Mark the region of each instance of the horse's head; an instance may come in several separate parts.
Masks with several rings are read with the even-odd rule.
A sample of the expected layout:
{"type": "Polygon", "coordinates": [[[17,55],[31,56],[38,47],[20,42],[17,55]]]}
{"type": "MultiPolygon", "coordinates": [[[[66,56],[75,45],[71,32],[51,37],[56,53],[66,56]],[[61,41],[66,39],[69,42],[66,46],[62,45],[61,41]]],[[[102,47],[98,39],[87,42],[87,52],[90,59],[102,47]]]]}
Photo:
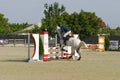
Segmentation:
{"type": "Polygon", "coordinates": [[[79,37],[78,34],[74,34],[73,36],[74,38],[78,38],[79,37]]]}

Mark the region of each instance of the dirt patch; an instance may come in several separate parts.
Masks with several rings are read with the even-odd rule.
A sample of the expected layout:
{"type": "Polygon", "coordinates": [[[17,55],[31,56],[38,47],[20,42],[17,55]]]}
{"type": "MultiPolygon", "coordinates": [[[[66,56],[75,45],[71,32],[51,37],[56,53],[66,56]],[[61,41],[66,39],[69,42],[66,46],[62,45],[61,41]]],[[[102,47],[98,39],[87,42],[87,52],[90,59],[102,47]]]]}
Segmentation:
{"type": "MultiPolygon", "coordinates": [[[[86,51],[82,51],[82,59],[79,61],[59,60],[55,60],[46,62],[29,62],[31,63],[26,62],[28,54],[27,51],[27,47],[0,47],[0,80],[116,80],[120,79],[120,75],[119,77],[120,71],[120,52],[104,52],[86,51]]],[[[31,48],[31,53],[33,52],[33,48],[31,48]]]]}

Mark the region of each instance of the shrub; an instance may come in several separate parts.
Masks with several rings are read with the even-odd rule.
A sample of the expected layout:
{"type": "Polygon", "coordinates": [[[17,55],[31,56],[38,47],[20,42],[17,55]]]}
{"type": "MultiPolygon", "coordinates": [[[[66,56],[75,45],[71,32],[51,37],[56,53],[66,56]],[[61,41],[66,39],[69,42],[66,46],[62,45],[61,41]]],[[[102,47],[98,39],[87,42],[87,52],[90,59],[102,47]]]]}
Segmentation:
{"type": "Polygon", "coordinates": [[[109,48],[110,44],[109,36],[107,35],[105,35],[105,50],[106,52],[109,48]]]}
{"type": "Polygon", "coordinates": [[[39,52],[40,58],[43,57],[44,51],[44,49],[41,37],[39,37],[39,52]]]}

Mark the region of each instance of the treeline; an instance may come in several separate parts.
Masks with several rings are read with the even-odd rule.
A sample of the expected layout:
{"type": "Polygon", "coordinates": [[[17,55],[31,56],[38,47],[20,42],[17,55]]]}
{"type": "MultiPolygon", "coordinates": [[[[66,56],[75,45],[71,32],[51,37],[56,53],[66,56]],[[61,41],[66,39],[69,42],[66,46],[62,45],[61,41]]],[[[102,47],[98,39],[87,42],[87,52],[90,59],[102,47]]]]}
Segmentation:
{"type": "Polygon", "coordinates": [[[0,13],[0,34],[13,34],[15,32],[20,31],[25,28],[30,26],[31,24],[26,23],[28,22],[20,24],[18,23],[10,23],[8,22],[8,18],[6,18],[3,16],[5,15],[0,13]]]}
{"type": "Polygon", "coordinates": [[[96,12],[87,12],[83,10],[81,10],[81,11],[77,13],[78,12],[74,12],[70,14],[67,11],[66,13],[66,9],[64,5],[58,6],[60,5],[56,2],[53,4],[45,4],[44,6],[45,8],[44,13],[45,17],[42,20],[42,28],[40,29],[44,30],[48,30],[51,35],[53,35],[52,31],[57,25],[57,23],[60,23],[70,28],[74,34],[79,34],[81,38],[85,38],[86,37],[96,35],[97,37],[97,34],[104,34],[119,35],[120,29],[115,30],[111,29],[110,28],[109,26],[105,24],[106,23],[102,20],[103,19],[99,17],[94,13],[96,12]]]}
{"type": "MultiPolygon", "coordinates": [[[[103,22],[102,18],[98,17],[95,13],[96,12],[87,12],[83,10],[81,10],[81,11],[77,13],[78,12],[74,12],[70,14],[66,11],[66,9],[64,5],[60,5],[56,2],[52,4],[44,4],[44,9],[45,7],[44,14],[45,16],[44,17],[41,21],[42,25],[40,29],[37,25],[34,25],[34,28],[31,30],[26,31],[28,32],[32,32],[36,33],[44,30],[50,31],[49,32],[50,35],[54,35],[54,33],[52,32],[55,27],[56,27],[58,23],[60,23],[71,29],[74,34],[79,34],[81,38],[85,38],[86,37],[95,35],[99,34],[103,34],[118,35],[120,34],[120,27],[118,27],[115,29],[111,29],[110,26],[106,25],[104,21],[103,22]]],[[[13,34],[13,33],[22,31],[22,29],[23,29],[30,26],[31,25],[33,24],[28,24],[27,22],[25,23],[19,24],[21,23],[9,23],[8,18],[6,18],[5,19],[4,14],[0,14],[0,34],[13,34]]]]}

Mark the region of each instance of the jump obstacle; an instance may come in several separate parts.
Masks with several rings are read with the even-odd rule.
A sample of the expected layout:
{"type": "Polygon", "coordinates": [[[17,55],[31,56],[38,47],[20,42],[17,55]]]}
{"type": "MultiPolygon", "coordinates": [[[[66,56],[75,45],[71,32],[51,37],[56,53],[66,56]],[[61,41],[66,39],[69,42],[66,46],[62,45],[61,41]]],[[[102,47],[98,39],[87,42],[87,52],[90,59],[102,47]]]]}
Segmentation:
{"type": "Polygon", "coordinates": [[[61,51],[59,47],[49,47],[49,51],[50,59],[69,59],[71,56],[71,46],[65,46],[64,49],[68,51],[61,51]]]}
{"type": "Polygon", "coordinates": [[[71,46],[67,46],[64,48],[68,51],[66,52],[62,51],[62,52],[57,49],[59,48],[55,47],[50,47],[49,49],[49,45],[48,32],[40,32],[40,36],[39,34],[29,34],[28,37],[28,59],[29,63],[31,61],[40,61],[40,60],[39,56],[40,58],[39,51],[39,36],[41,38],[43,45],[44,50],[43,61],[48,61],[52,59],[59,58],[66,59],[64,58],[68,59],[71,55],[71,46]],[[30,35],[31,35],[34,41],[34,51],[31,58],[30,53],[30,35]],[[52,54],[55,54],[53,57],[52,54]],[[62,55],[57,55],[60,54],[62,55]]]}

